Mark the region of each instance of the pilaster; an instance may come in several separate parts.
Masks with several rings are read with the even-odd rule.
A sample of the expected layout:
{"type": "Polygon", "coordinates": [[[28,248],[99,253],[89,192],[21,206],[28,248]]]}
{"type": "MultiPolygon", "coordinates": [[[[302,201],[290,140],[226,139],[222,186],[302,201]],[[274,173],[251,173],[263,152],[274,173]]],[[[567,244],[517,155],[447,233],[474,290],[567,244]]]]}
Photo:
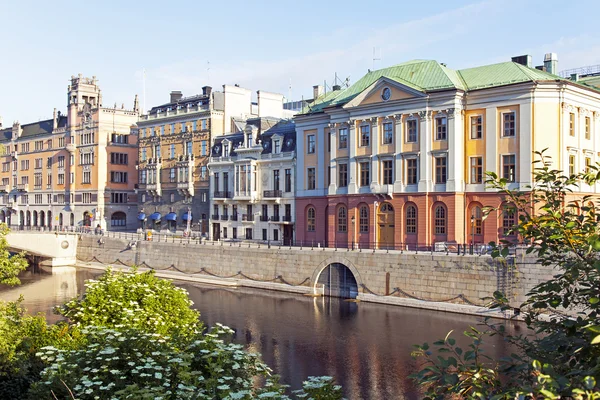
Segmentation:
{"type": "Polygon", "coordinates": [[[394,173],[394,186],[393,190],[395,194],[402,191],[402,145],[404,138],[403,126],[402,121],[402,114],[397,114],[393,116],[395,120],[394,143],[395,148],[394,173]]]}
{"type": "Polygon", "coordinates": [[[371,191],[379,191],[379,144],[382,139],[379,134],[378,125],[378,117],[371,118],[371,156],[370,187],[371,191]]]}
{"type": "Polygon", "coordinates": [[[418,136],[419,140],[420,158],[418,192],[430,192],[432,189],[432,170],[431,147],[431,120],[432,114],[431,110],[428,110],[419,112],[419,129],[418,136]]]}
{"type": "Polygon", "coordinates": [[[357,193],[358,189],[357,182],[356,157],[357,139],[356,135],[357,133],[355,120],[351,120],[349,123],[349,134],[348,136],[349,146],[348,179],[348,193],[353,194],[357,193]]]}
{"type": "Polygon", "coordinates": [[[337,188],[337,160],[336,162],[338,145],[337,142],[337,130],[340,124],[329,124],[330,130],[331,151],[330,154],[330,180],[328,188],[328,194],[333,196],[336,192],[337,188]]]}
{"type": "Polygon", "coordinates": [[[452,108],[446,111],[448,132],[448,179],[446,185],[446,191],[451,192],[464,192],[464,147],[463,116],[461,110],[452,108]]]}

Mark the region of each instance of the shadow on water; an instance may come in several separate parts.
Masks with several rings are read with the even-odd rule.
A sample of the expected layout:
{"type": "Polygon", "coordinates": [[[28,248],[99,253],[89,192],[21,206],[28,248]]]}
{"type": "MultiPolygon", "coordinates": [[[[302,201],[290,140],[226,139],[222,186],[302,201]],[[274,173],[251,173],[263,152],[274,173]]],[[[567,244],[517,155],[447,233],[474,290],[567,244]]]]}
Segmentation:
{"type": "MultiPolygon", "coordinates": [[[[344,387],[345,396],[350,399],[419,399],[419,393],[407,376],[418,368],[410,355],[413,344],[430,343],[443,337],[451,330],[455,330],[455,337],[459,343],[467,344],[461,332],[480,323],[482,319],[470,316],[351,301],[335,298],[313,297],[245,288],[233,289],[184,283],[178,285],[186,289],[208,327],[218,322],[235,329],[235,342],[245,345],[251,351],[261,353],[263,358],[291,389],[299,389],[307,376],[331,375],[344,387]]],[[[0,299],[14,300],[22,293],[25,298],[25,306],[32,312],[45,312],[52,323],[61,318],[51,312],[53,307],[81,294],[85,280],[99,276],[99,271],[63,267],[50,270],[32,269],[22,275],[23,286],[15,288],[0,288],[0,299]]],[[[501,339],[495,336],[487,344],[487,353],[493,357],[500,357],[509,353],[501,339]]],[[[507,324],[507,328],[512,328],[512,322],[507,324]]]]}

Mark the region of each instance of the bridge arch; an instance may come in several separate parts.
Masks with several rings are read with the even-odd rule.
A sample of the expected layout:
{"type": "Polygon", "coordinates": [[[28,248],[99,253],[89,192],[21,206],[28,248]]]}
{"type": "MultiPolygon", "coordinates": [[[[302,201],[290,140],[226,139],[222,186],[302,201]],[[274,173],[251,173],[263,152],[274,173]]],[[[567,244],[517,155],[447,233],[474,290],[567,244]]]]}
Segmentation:
{"type": "Polygon", "coordinates": [[[349,260],[340,256],[333,256],[321,262],[312,274],[311,281],[313,289],[313,293],[321,293],[326,296],[348,298],[356,298],[363,283],[358,270],[354,264],[349,260]]]}

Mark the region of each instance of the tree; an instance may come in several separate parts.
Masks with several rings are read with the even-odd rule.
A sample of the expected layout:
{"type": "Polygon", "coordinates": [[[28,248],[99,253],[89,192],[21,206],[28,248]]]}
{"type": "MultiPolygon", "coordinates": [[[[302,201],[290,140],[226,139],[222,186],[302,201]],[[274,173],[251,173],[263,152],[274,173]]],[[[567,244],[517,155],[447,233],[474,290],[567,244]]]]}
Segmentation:
{"type": "Polygon", "coordinates": [[[20,284],[18,274],[26,269],[28,265],[28,263],[23,253],[10,255],[12,254],[8,250],[8,243],[5,236],[11,231],[5,223],[0,223],[0,284],[3,284],[13,286],[20,284]]]}
{"type": "MultiPolygon", "coordinates": [[[[534,162],[534,184],[527,191],[509,190],[505,179],[501,179],[492,173],[488,173],[488,186],[502,192],[519,216],[518,224],[512,230],[528,245],[526,253],[536,256],[539,263],[558,272],[552,279],[536,286],[527,294],[527,299],[521,306],[529,333],[519,336],[507,335],[502,328],[489,324],[489,331],[483,332],[473,329],[465,333],[474,340],[467,352],[462,350],[450,336],[433,344],[433,348],[427,344],[416,346],[415,356],[425,358],[425,367],[412,377],[426,388],[428,398],[443,398],[450,395],[479,399],[552,398],[600,399],[600,393],[597,383],[600,379],[600,252],[600,202],[598,196],[573,194],[582,184],[593,185],[600,183],[600,169],[592,166],[589,171],[569,176],[551,168],[551,159],[538,151],[539,159],[534,162]],[[481,351],[481,343],[487,334],[500,334],[519,351],[503,360],[491,360],[481,351]],[[449,356],[436,358],[441,351],[449,356]]],[[[502,260],[509,256],[508,243],[503,242],[499,244],[491,243],[494,249],[492,256],[502,260]]],[[[508,308],[508,300],[504,293],[496,292],[489,307],[508,308]]]]}

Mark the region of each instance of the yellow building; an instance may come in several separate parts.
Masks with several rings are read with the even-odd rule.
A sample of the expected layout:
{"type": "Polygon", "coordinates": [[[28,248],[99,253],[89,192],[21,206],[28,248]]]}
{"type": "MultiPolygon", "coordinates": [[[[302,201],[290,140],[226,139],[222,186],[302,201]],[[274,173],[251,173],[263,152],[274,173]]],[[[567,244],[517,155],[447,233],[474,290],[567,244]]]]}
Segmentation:
{"type": "Polygon", "coordinates": [[[106,108],[102,106],[102,96],[96,77],[86,78],[81,75],[72,76],[68,91],[67,114],[62,114],[55,109],[52,119],[26,124],[15,123],[9,128],[0,128],[0,142],[2,146],[0,184],[0,220],[14,227],[59,228],[85,227],[108,229],[133,229],[136,225],[136,199],[134,189],[136,179],[137,133],[131,126],[138,120],[137,96],[132,110],[127,110],[123,107],[106,108]]]}

